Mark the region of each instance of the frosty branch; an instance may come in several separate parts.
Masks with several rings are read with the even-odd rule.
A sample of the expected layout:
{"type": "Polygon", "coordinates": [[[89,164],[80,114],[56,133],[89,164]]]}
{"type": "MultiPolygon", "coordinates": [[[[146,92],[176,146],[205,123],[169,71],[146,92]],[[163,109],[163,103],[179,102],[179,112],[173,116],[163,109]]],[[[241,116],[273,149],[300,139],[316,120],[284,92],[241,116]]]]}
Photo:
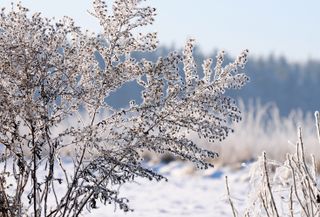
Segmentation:
{"type": "Polygon", "coordinates": [[[115,0],[110,11],[104,1],[93,0],[94,11],[90,12],[100,23],[102,30],[100,34],[91,33],[76,26],[71,18],[66,17],[58,21],[42,17],[39,12],[29,16],[28,9],[19,4],[8,10],[2,9],[0,16],[0,127],[1,164],[0,212],[4,216],[19,216],[31,214],[35,216],[78,216],[86,206],[89,210],[97,207],[97,201],[104,203],[113,203],[125,211],[130,211],[126,199],[118,196],[117,186],[133,180],[137,177],[142,177],[152,180],[160,180],[165,178],[142,166],[140,151],[149,150],[158,153],[170,152],[177,156],[192,161],[201,169],[210,166],[205,159],[215,157],[217,153],[200,148],[186,136],[188,131],[193,131],[210,141],[223,140],[232,129],[229,126],[231,122],[241,120],[240,113],[233,99],[225,96],[225,90],[232,88],[240,88],[249,80],[246,75],[237,71],[245,66],[248,51],[244,51],[233,63],[223,66],[224,52],[218,54],[216,68],[211,69],[212,59],[206,59],[203,64],[203,78],[197,71],[193,56],[194,39],[188,40],[182,54],[173,51],[166,57],[161,57],[155,62],[134,59],[131,55],[134,51],[147,52],[155,50],[158,43],[156,33],[137,33],[140,27],[152,24],[155,16],[155,8],[142,6],[140,0],[115,0]],[[106,103],[106,98],[113,92],[129,81],[134,81],[143,87],[141,105],[130,101],[130,107],[116,110],[106,103]],[[64,195],[57,194],[55,189],[60,185],[66,185],[64,195]],[[104,61],[99,65],[97,55],[104,61]],[[25,203],[24,197],[28,198],[29,204],[25,203]],[[72,169],[67,162],[73,162],[72,169]],[[66,155],[66,150],[70,151],[71,155],[66,155]]]}

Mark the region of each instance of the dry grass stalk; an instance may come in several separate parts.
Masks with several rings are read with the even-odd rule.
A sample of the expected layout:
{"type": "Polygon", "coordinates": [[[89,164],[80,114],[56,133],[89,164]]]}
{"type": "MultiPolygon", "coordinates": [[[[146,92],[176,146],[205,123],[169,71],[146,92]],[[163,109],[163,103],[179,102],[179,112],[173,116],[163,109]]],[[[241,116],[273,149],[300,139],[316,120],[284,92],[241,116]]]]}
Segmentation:
{"type": "MultiPolygon", "coordinates": [[[[288,153],[286,161],[282,163],[277,162],[267,159],[265,151],[253,167],[252,180],[252,196],[248,204],[248,207],[242,216],[265,216],[269,217],[280,216],[287,216],[294,217],[299,216],[312,217],[316,217],[320,216],[320,191],[317,179],[317,167],[314,155],[309,158],[307,158],[305,154],[302,130],[300,127],[298,130],[298,141],[296,144],[296,152],[292,154],[288,153]],[[279,177],[282,176],[281,182],[279,182],[279,177]],[[286,170],[288,175],[284,176],[286,170]]],[[[315,112],[317,131],[320,145],[320,123],[319,112],[315,112]]],[[[233,213],[235,209],[231,199],[229,200],[233,213]]],[[[229,189],[227,187],[229,199],[230,195],[229,189]]]]}

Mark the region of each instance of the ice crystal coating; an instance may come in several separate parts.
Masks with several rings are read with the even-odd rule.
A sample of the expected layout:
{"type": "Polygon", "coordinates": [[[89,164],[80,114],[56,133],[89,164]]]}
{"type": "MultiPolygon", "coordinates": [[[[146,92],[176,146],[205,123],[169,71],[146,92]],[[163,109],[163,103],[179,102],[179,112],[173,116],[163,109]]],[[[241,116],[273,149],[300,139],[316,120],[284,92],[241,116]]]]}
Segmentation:
{"type": "Polygon", "coordinates": [[[133,59],[130,54],[135,51],[152,51],[158,46],[157,33],[138,33],[140,27],[152,24],[155,16],[155,8],[141,5],[139,0],[115,0],[111,9],[104,1],[93,0],[94,11],[90,13],[97,18],[102,28],[101,34],[90,33],[77,27],[72,19],[67,17],[57,21],[42,17],[39,12],[30,16],[27,9],[19,3],[7,12],[4,8],[0,13],[0,139],[2,159],[6,163],[0,175],[3,185],[0,189],[1,210],[4,214],[18,216],[25,214],[52,216],[77,216],[85,208],[96,208],[97,199],[104,203],[115,203],[125,211],[129,211],[126,198],[118,198],[117,186],[140,177],[158,180],[165,178],[144,167],[141,162],[140,150],[148,150],[159,153],[168,152],[193,162],[202,169],[210,166],[205,159],[216,157],[217,153],[200,148],[186,136],[188,131],[196,132],[210,141],[223,140],[230,131],[230,121],[240,121],[240,112],[233,99],[223,95],[228,88],[240,88],[249,80],[246,75],[238,72],[238,67],[242,68],[248,59],[246,50],[234,62],[223,68],[223,53],[219,54],[214,72],[211,69],[212,59],[205,60],[203,64],[204,77],[199,77],[193,56],[194,39],[188,40],[182,54],[173,51],[166,57],[161,57],[155,62],[133,59]],[[114,111],[106,102],[106,98],[129,81],[135,81],[143,87],[143,101],[140,105],[132,101],[129,108],[114,111]],[[54,186],[63,183],[67,187],[64,195],[56,195],[54,186]],[[74,163],[74,171],[66,171],[64,163],[69,160],[74,163]],[[4,180],[14,178],[13,188],[9,188],[4,180]],[[49,206],[48,198],[55,198],[55,204],[49,206]],[[21,199],[25,193],[31,206],[21,199]],[[97,54],[103,61],[103,66],[99,65],[97,54]],[[64,155],[67,149],[71,152],[69,156],[64,155]],[[38,171],[45,169],[45,174],[38,171]],[[65,174],[62,178],[59,173],[65,174]]]}

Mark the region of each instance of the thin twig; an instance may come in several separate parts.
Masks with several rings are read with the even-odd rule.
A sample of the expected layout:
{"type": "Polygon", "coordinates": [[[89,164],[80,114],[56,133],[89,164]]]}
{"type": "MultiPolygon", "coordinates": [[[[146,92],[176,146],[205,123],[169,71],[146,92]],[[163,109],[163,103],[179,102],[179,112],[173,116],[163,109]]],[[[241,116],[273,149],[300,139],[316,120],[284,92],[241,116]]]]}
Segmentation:
{"type": "Polygon", "coordinates": [[[291,168],[292,173],[293,185],[294,192],[297,199],[306,216],[309,216],[307,210],[305,208],[304,204],[302,202],[300,197],[298,193],[296,179],[296,173],[294,168],[292,164],[293,158],[292,160],[289,156],[288,161],[289,159],[289,165],[291,168]]]}
{"type": "Polygon", "coordinates": [[[227,192],[228,200],[232,210],[233,214],[234,217],[237,217],[236,213],[237,213],[234,206],[233,202],[231,198],[230,191],[228,183],[228,178],[229,177],[225,176],[225,181],[227,192]]]}
{"type": "Polygon", "coordinates": [[[261,201],[262,201],[262,203],[267,215],[267,217],[271,217],[270,216],[268,209],[266,198],[267,197],[264,198],[261,192],[260,192],[259,196],[261,201]]]}
{"type": "Polygon", "coordinates": [[[267,153],[263,152],[263,160],[264,172],[266,179],[267,188],[269,192],[272,206],[275,212],[275,215],[278,217],[279,217],[279,215],[276,205],[273,195],[270,182],[269,177],[268,171],[267,168],[267,163],[266,154],[267,153]]]}
{"type": "Polygon", "coordinates": [[[293,217],[294,217],[293,208],[293,188],[291,185],[290,189],[289,204],[289,208],[290,216],[293,217]]]}

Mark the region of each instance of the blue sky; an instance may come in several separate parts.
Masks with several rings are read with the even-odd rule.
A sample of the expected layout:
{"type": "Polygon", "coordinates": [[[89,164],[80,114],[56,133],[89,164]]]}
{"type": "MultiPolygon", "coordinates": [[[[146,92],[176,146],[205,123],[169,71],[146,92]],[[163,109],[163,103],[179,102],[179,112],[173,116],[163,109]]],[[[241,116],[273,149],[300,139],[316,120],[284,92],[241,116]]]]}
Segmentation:
{"type": "MultiPolygon", "coordinates": [[[[232,55],[236,55],[243,49],[248,48],[252,55],[267,56],[272,52],[277,56],[281,55],[285,56],[291,61],[304,61],[310,58],[320,60],[320,30],[319,26],[320,18],[320,1],[316,0],[309,0],[305,1],[297,0],[240,0],[154,0],[149,0],[148,4],[157,8],[158,14],[155,24],[148,29],[159,32],[159,39],[161,44],[165,44],[170,46],[174,44],[178,47],[182,47],[187,37],[193,37],[197,39],[197,43],[205,53],[209,53],[215,49],[223,49],[232,55]]],[[[60,17],[64,15],[68,15],[75,18],[77,24],[91,30],[99,30],[96,20],[89,15],[86,11],[91,8],[91,0],[22,0],[23,4],[30,8],[33,11],[42,11],[45,15],[50,16],[60,17]]],[[[9,6],[10,0],[0,0],[0,6],[9,6]]]]}

